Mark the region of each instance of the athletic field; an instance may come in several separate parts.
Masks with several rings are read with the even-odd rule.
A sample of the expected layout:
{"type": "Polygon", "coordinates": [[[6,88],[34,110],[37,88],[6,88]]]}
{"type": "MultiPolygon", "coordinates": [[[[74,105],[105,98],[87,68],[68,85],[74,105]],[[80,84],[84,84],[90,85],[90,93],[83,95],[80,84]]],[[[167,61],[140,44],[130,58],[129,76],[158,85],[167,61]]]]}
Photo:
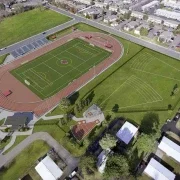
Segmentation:
{"type": "Polygon", "coordinates": [[[71,40],[63,45],[41,56],[30,62],[24,64],[16,69],[12,70],[11,73],[19,80],[27,86],[36,94],[42,99],[48,98],[56,93],[66,86],[71,82],[79,77],[86,72],[91,68],[99,63],[111,55],[110,52],[96,46],[90,44],[86,42],[81,39],[76,38],[76,39],[71,40]],[[30,83],[30,85],[26,84],[30,83]]]}

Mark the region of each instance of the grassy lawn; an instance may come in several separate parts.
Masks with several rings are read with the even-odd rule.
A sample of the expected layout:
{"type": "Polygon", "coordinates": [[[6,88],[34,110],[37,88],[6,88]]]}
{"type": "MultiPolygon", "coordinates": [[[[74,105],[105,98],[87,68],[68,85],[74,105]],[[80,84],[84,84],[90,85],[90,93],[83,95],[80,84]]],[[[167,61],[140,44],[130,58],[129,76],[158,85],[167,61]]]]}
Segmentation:
{"type": "Polygon", "coordinates": [[[56,26],[64,23],[70,20],[70,18],[64,15],[55,12],[50,10],[45,10],[35,9],[30,11],[29,11],[10,17],[6,18],[1,22],[0,26],[0,30],[3,34],[0,38],[0,48],[4,47],[34,35],[39,33],[56,26]]]}
{"type": "Polygon", "coordinates": [[[0,121],[0,126],[4,123],[5,119],[5,118],[1,120],[0,121]]]}
{"type": "Polygon", "coordinates": [[[8,143],[9,145],[9,143],[11,139],[11,137],[9,137],[5,138],[1,143],[0,141],[0,149],[3,149],[8,143]]]}
{"type": "Polygon", "coordinates": [[[9,166],[8,168],[2,171],[1,171],[0,175],[0,179],[2,180],[6,180],[8,179],[12,180],[16,180],[23,177],[28,171],[35,162],[41,157],[48,152],[49,148],[49,146],[43,141],[42,141],[39,140],[34,142],[21,152],[13,161],[9,166]]]}
{"type": "Polygon", "coordinates": [[[5,152],[4,154],[8,153],[10,151],[22,141],[28,137],[29,136],[24,135],[26,136],[21,135],[23,136],[17,136],[14,144],[6,151],[5,152]]]}
{"type": "Polygon", "coordinates": [[[66,86],[75,79],[76,79],[86,72],[95,65],[99,64],[102,61],[111,55],[111,53],[103,49],[96,46],[91,46],[89,43],[77,38],[72,40],[57,48],[43,55],[32,61],[21,66],[16,69],[12,70],[12,74],[29,88],[41,98],[44,99],[49,97],[60,91],[60,90],[66,86]],[[31,84],[29,86],[25,84],[24,80],[28,80],[31,84]],[[63,59],[67,64],[62,63],[63,59]]]}
{"type": "Polygon", "coordinates": [[[8,54],[6,54],[1,56],[0,57],[0,65],[3,64],[8,54]]]}

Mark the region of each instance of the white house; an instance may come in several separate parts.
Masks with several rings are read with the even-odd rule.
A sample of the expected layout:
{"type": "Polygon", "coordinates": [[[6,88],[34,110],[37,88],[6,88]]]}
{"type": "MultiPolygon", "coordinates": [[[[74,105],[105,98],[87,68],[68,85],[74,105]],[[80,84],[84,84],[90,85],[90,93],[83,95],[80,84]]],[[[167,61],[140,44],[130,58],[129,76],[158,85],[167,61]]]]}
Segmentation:
{"type": "Polygon", "coordinates": [[[129,10],[127,9],[119,9],[120,14],[124,14],[122,15],[129,13],[129,10]]]}
{"type": "Polygon", "coordinates": [[[146,21],[156,23],[158,24],[161,24],[163,20],[163,19],[157,16],[149,15],[148,18],[148,20],[146,21]]]}
{"type": "Polygon", "coordinates": [[[56,164],[49,156],[46,156],[35,168],[35,169],[39,175],[40,175],[43,180],[56,180],[58,179],[62,176],[63,172],[56,164]]]}
{"type": "Polygon", "coordinates": [[[102,8],[105,7],[104,3],[100,2],[95,2],[95,6],[98,7],[102,8]]]}
{"type": "Polygon", "coordinates": [[[169,42],[173,42],[174,37],[175,37],[173,33],[169,31],[165,31],[161,33],[158,38],[158,41],[163,41],[161,42],[166,43],[167,42],[168,43],[169,42]]]}
{"type": "Polygon", "coordinates": [[[126,121],[120,129],[116,134],[117,138],[124,142],[124,143],[129,144],[129,143],[132,139],[137,133],[138,132],[138,128],[136,127],[132,124],[126,121]]]}
{"type": "Polygon", "coordinates": [[[134,30],[134,32],[135,34],[140,35],[140,32],[141,28],[145,28],[145,29],[149,30],[149,25],[143,24],[139,26],[134,30]]]}
{"type": "Polygon", "coordinates": [[[179,22],[172,20],[164,20],[164,25],[168,27],[172,27],[172,28],[176,29],[180,23],[180,22],[179,22]]]}
{"type": "Polygon", "coordinates": [[[180,1],[169,0],[165,0],[161,2],[165,5],[164,6],[173,8],[180,9],[180,1]]]}
{"type": "Polygon", "coordinates": [[[124,30],[126,31],[130,31],[133,30],[139,26],[139,23],[135,21],[132,21],[130,22],[124,26],[124,30]]]}
{"type": "Polygon", "coordinates": [[[143,19],[144,14],[140,12],[136,11],[132,11],[131,16],[139,19],[143,19]]]}
{"type": "Polygon", "coordinates": [[[106,162],[108,158],[109,153],[110,155],[111,150],[109,149],[105,150],[104,150],[99,154],[98,159],[97,166],[98,170],[100,173],[104,173],[105,165],[106,167],[106,162]]]}
{"type": "Polygon", "coordinates": [[[159,1],[155,0],[151,2],[142,6],[141,8],[144,12],[147,11],[152,8],[158,5],[159,5],[159,1]]]}
{"type": "Polygon", "coordinates": [[[92,1],[93,0],[75,0],[73,1],[79,2],[84,4],[91,5],[92,1]]]}
{"type": "Polygon", "coordinates": [[[113,5],[109,6],[109,10],[112,11],[117,12],[118,11],[118,7],[116,6],[111,6],[113,5]]]}
{"type": "Polygon", "coordinates": [[[180,146],[175,143],[166,137],[164,136],[161,141],[158,147],[159,149],[163,151],[166,155],[172,158],[178,162],[180,163],[180,146]]]}
{"type": "Polygon", "coordinates": [[[164,10],[166,9],[157,9],[155,14],[159,16],[162,16],[173,19],[178,20],[180,21],[180,13],[179,12],[164,10]]]}
{"type": "Polygon", "coordinates": [[[102,13],[102,9],[94,7],[87,9],[83,11],[83,13],[85,16],[89,15],[90,16],[94,15],[98,15],[102,13]]]}
{"type": "Polygon", "coordinates": [[[111,26],[114,27],[118,26],[120,24],[116,21],[115,21],[111,23],[111,26]]]}
{"type": "Polygon", "coordinates": [[[175,178],[175,174],[173,173],[157,161],[153,158],[151,158],[151,159],[144,171],[144,173],[150,177],[155,180],[174,180],[175,178]]]}
{"type": "Polygon", "coordinates": [[[104,20],[105,23],[110,23],[116,21],[118,17],[116,16],[118,15],[110,15],[104,18],[104,20]]]}

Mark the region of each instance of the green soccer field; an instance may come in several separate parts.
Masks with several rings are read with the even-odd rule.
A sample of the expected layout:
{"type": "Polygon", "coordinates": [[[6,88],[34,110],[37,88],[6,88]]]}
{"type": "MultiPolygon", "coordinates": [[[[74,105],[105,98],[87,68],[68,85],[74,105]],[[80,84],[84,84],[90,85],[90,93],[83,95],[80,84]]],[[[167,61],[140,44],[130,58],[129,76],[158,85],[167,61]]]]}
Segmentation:
{"type": "Polygon", "coordinates": [[[39,57],[34,60],[23,65],[11,71],[12,74],[19,80],[27,86],[36,94],[42,99],[48,98],[56,93],[66,86],[75,79],[76,79],[86,72],[92,67],[96,65],[111,55],[111,53],[107,51],[96,46],[89,45],[89,43],[77,38],[72,40],[61,46],[39,57]],[[26,79],[30,84],[29,87],[25,82],[26,79]]]}

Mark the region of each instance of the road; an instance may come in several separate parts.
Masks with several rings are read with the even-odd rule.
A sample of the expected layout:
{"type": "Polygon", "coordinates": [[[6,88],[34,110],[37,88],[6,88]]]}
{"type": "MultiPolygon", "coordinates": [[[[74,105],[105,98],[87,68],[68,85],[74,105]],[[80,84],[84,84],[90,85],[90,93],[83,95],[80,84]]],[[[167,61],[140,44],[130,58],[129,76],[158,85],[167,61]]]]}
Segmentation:
{"type": "Polygon", "coordinates": [[[5,165],[12,161],[15,157],[23,151],[23,149],[27,147],[33,142],[37,140],[42,140],[46,142],[49,146],[54,148],[54,149],[61,158],[67,165],[67,166],[63,172],[64,172],[61,178],[59,178],[63,180],[68,175],[77,167],[79,160],[78,158],[74,158],[68,151],[46,132],[38,132],[31,135],[24,140],[11,150],[11,151],[4,155],[0,155],[0,169],[5,165]]]}
{"type": "Polygon", "coordinates": [[[12,51],[30,43],[32,43],[32,42],[37,40],[38,39],[42,39],[46,37],[51,34],[53,34],[64,29],[72,26],[77,23],[78,23],[78,21],[74,19],[72,20],[60,25],[46,31],[45,31],[46,33],[45,34],[41,33],[38,34],[26,39],[16,43],[9,46],[5,49],[1,51],[0,50],[0,55],[6,54],[12,52],[12,51]]]}
{"type": "Polygon", "coordinates": [[[136,37],[132,35],[115,29],[109,26],[101,24],[97,22],[86,18],[75,14],[73,14],[69,12],[51,5],[49,5],[50,9],[60,13],[62,13],[75,19],[80,22],[82,22],[95,27],[106,31],[110,33],[110,34],[114,34],[130,41],[146,47],[153,50],[180,60],[180,52],[177,52],[165,47],[155,44],[151,42],[146,41],[140,38],[136,37]]]}

